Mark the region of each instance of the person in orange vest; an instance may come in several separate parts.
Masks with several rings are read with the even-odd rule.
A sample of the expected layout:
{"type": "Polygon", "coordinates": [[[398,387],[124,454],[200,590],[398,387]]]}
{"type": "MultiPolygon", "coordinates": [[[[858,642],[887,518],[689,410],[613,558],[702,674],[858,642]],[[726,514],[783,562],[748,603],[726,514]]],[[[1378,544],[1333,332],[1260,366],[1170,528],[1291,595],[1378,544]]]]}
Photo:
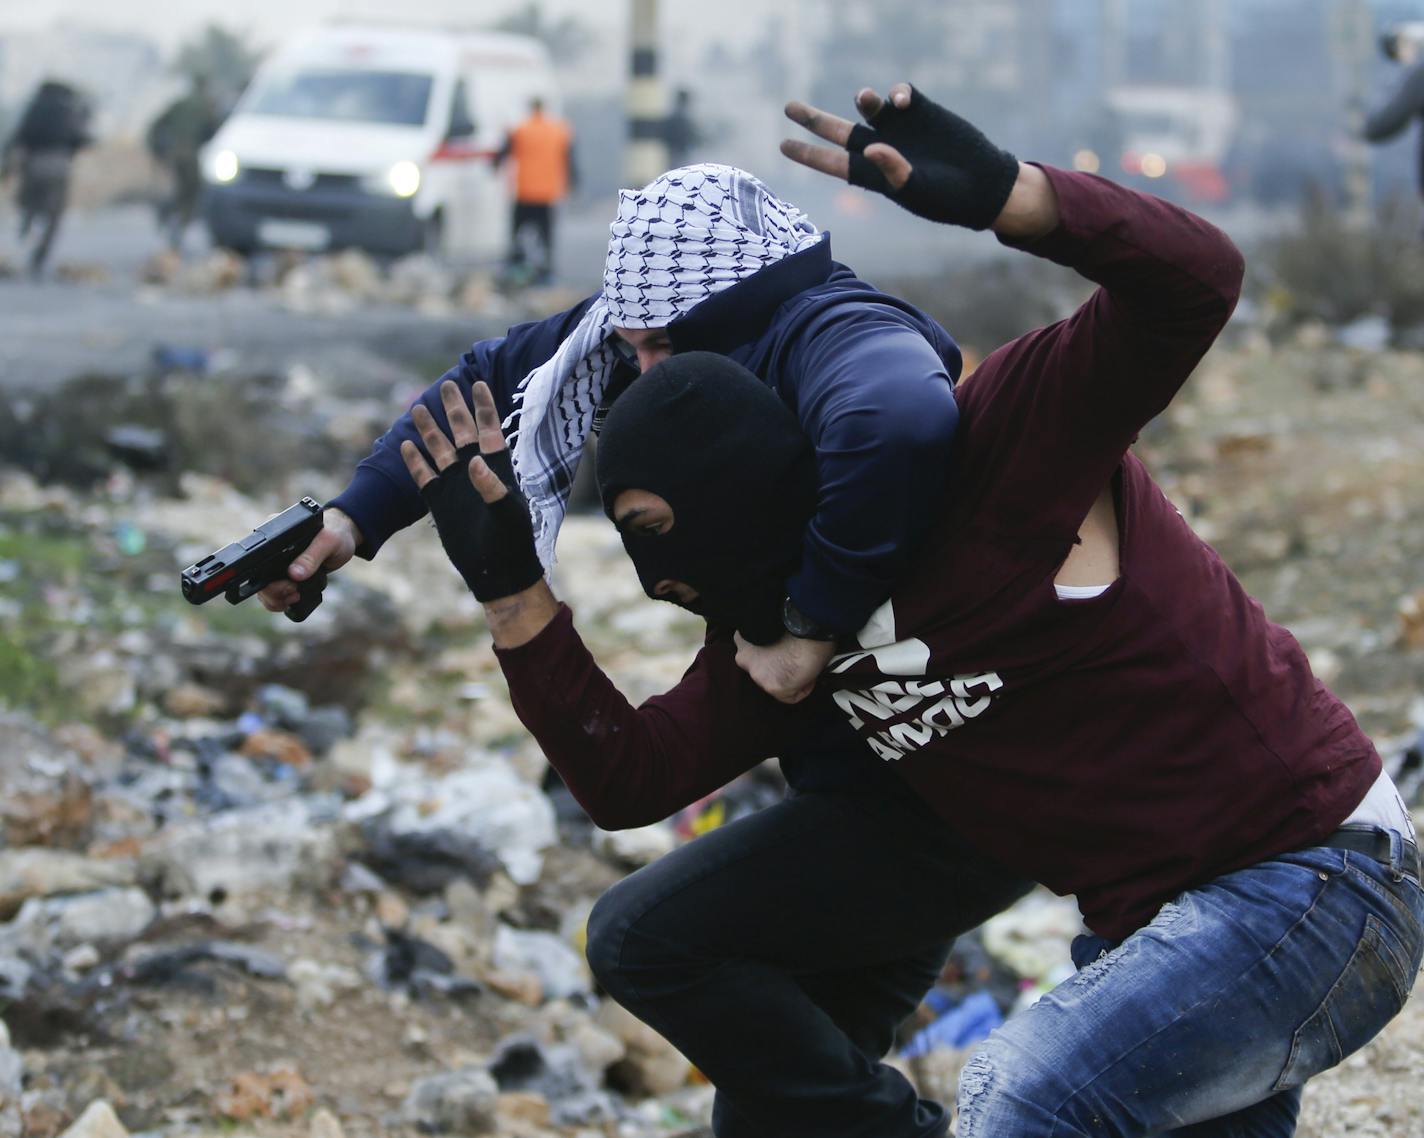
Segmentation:
{"type": "Polygon", "coordinates": [[[514,166],[514,199],[508,268],[522,271],[528,263],[523,235],[526,228],[532,230],[538,253],[531,278],[537,283],[546,283],[552,278],[552,249],[553,209],[576,183],[577,176],[573,158],[573,132],[566,122],[545,114],[543,99],[533,98],[530,104],[530,115],[509,133],[497,161],[513,160],[514,166]]]}

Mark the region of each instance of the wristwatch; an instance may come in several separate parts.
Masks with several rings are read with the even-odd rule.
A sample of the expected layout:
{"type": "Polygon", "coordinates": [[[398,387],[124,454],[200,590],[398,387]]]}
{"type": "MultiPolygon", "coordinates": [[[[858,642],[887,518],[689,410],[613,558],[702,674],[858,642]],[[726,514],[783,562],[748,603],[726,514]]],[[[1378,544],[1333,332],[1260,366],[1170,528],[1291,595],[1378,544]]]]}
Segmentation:
{"type": "Polygon", "coordinates": [[[796,638],[821,641],[833,641],[839,638],[837,633],[818,624],[795,607],[788,596],[783,602],[782,611],[782,622],[788,633],[796,638]]]}

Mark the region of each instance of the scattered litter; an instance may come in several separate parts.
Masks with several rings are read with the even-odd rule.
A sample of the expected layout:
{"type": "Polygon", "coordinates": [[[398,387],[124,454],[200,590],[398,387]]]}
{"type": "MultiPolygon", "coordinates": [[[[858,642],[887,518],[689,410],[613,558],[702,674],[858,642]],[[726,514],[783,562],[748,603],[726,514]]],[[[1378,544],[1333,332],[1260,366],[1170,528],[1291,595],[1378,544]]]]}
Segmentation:
{"type": "MultiPolygon", "coordinates": [[[[706,1123],[712,1091],[667,1041],[598,994],[581,955],[577,927],[598,893],[621,874],[777,800],[785,785],[769,763],[666,822],[643,830],[598,833],[543,761],[510,707],[481,615],[428,534],[406,534],[380,559],[336,574],[323,607],[302,627],[272,620],[255,604],[191,610],[173,593],[176,570],[283,504],[276,482],[325,497],[341,487],[316,485],[388,423],[397,402],[379,385],[330,408],[331,375],[306,364],[255,376],[195,343],[156,347],[151,373],[29,391],[1,408],[0,542],[0,998],[15,1045],[0,1044],[0,1133],[108,1135],[107,1121],[158,1138],[269,1123],[339,1138],[342,1119],[543,1138],[556,1129],[659,1138],[706,1123]],[[79,428],[51,428],[59,407],[93,408],[79,428]],[[302,1068],[246,1069],[281,1057],[301,1057],[302,1068]]],[[[1383,339],[1378,322],[1303,327],[1290,342],[1274,343],[1266,305],[1236,328],[1249,347],[1211,354],[1178,405],[1137,444],[1168,492],[1350,697],[1411,807],[1424,806],[1424,706],[1417,685],[1424,602],[1404,568],[1424,562],[1424,366],[1383,339]]],[[[897,1060],[931,1087],[986,1030],[1068,974],[1075,906],[1038,892],[959,943],[897,1060]]],[[[576,607],[582,635],[634,703],[676,681],[697,646],[697,623],[671,606],[648,606],[608,524],[574,514],[565,525],[556,589],[576,607]]],[[[321,305],[329,287],[347,304],[381,303],[398,286],[411,305],[458,305],[459,280],[417,260],[392,275],[349,257],[308,260],[294,279],[262,285],[264,302],[321,305]]],[[[1362,1131],[1404,1132],[1418,1119],[1391,1097],[1387,1106],[1357,1105],[1362,1131]]],[[[1395,1036],[1371,1072],[1371,1093],[1416,1052],[1395,1036]]],[[[217,288],[243,265],[223,256],[191,277],[217,288]]]]}
{"type": "Polygon", "coordinates": [[[985,1038],[1005,1020],[992,995],[985,991],[979,991],[948,1007],[928,1026],[920,1030],[900,1052],[903,1058],[916,1058],[936,1048],[961,1049],[985,1038]]]}

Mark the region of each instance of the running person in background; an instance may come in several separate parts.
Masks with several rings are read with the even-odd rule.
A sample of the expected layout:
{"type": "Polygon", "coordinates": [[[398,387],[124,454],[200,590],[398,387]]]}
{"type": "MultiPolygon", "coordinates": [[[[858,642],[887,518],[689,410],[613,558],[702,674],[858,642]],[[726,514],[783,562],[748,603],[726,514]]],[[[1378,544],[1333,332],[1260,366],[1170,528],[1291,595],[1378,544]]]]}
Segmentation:
{"type": "Polygon", "coordinates": [[[66,83],[47,80],[40,85],[23,112],[19,123],[0,156],[0,173],[18,169],[19,183],[20,240],[25,241],[35,234],[29,256],[29,272],[36,278],[42,274],[69,200],[71,174],[75,153],[92,142],[89,128],[90,108],[81,94],[66,83]]]}
{"type": "Polygon", "coordinates": [[[199,164],[199,155],[204,144],[212,138],[222,123],[206,77],[200,75],[192,78],[189,90],[169,104],[151,123],[145,135],[146,145],[154,161],[167,169],[171,182],[170,194],[160,208],[159,219],[170,248],[177,253],[181,251],[184,237],[196,214],[202,194],[202,179],[199,164]]]}

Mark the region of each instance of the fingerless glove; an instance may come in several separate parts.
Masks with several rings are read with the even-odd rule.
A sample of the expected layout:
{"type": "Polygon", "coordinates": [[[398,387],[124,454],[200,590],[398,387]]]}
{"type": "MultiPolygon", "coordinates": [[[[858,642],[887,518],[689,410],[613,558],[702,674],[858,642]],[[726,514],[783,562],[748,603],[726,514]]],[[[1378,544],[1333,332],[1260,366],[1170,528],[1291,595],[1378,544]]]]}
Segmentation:
{"type": "Polygon", "coordinates": [[[909,105],[901,109],[887,99],[869,125],[854,125],[845,148],[850,151],[849,182],[881,193],[923,218],[979,230],[990,227],[1002,211],[1017,178],[1020,163],[1013,155],[997,147],[975,126],[912,88],[909,105]],[[864,148],[878,141],[891,145],[909,161],[913,170],[904,186],[895,191],[877,166],[863,155],[864,148]]]}
{"type": "Polygon", "coordinates": [[[536,552],[527,502],[518,487],[508,449],[483,456],[486,464],[506,486],[507,494],[493,504],[486,504],[470,480],[468,469],[471,459],[481,453],[477,444],[469,443],[457,449],[456,460],[419,491],[432,516],[446,554],[478,601],[486,602],[510,596],[531,587],[543,577],[543,569],[536,552]]]}

